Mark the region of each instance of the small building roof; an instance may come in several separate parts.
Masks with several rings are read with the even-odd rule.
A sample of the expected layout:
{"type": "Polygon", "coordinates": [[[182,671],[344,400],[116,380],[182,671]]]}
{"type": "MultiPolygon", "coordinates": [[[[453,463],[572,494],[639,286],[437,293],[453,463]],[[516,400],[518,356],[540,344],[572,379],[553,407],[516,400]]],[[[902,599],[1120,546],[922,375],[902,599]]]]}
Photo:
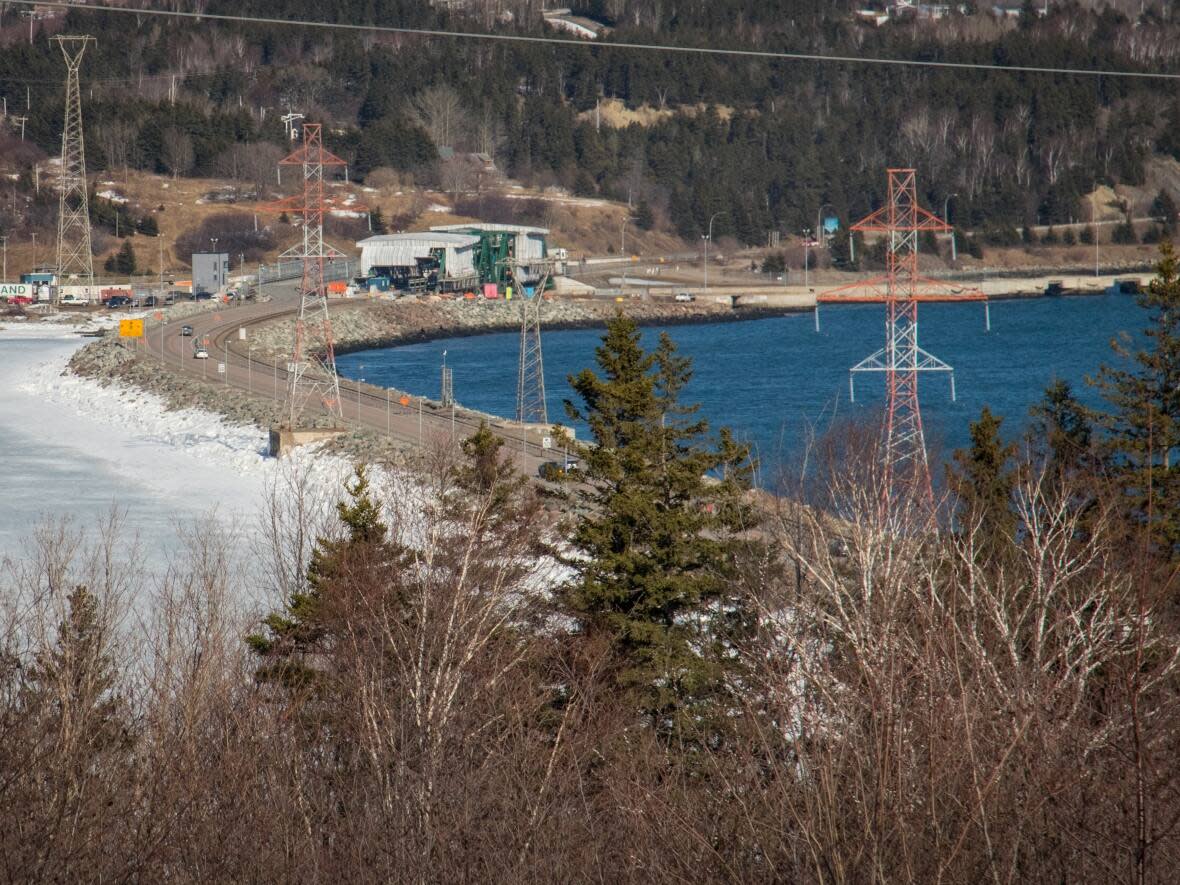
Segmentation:
{"type": "Polygon", "coordinates": [[[507,224],[474,222],[476,223],[456,224],[433,226],[429,229],[433,232],[466,232],[475,230],[487,232],[499,232],[514,233],[520,235],[534,235],[547,236],[550,231],[546,228],[507,224]]]}

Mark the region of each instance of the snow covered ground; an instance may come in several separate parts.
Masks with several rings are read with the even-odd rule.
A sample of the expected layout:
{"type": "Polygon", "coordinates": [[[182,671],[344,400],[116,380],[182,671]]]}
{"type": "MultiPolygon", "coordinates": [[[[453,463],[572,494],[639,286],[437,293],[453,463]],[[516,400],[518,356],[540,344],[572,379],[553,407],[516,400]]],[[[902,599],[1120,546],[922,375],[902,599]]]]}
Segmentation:
{"type": "Polygon", "coordinates": [[[63,372],[71,355],[88,341],[60,324],[0,322],[0,361],[6,382],[0,387],[0,445],[3,461],[0,501],[0,559],[19,555],[33,528],[48,519],[70,517],[79,530],[98,525],[114,506],[124,513],[127,537],[137,536],[148,570],[164,568],[183,531],[212,518],[248,547],[256,534],[269,485],[280,484],[290,471],[303,471],[319,488],[337,490],[350,469],[346,462],[304,449],[280,463],[266,456],[266,434],[257,428],[229,425],[216,415],[196,410],[168,411],[159,397],[122,385],[105,386],[63,372]]]}

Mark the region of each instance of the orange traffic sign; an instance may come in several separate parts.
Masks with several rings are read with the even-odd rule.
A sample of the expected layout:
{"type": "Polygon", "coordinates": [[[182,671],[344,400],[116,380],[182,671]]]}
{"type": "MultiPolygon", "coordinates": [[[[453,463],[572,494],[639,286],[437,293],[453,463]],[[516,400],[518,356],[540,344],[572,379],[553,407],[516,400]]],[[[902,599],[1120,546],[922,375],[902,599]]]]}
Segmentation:
{"type": "Polygon", "coordinates": [[[121,338],[142,338],[144,331],[144,321],[141,319],[124,319],[119,321],[119,333],[121,338]]]}

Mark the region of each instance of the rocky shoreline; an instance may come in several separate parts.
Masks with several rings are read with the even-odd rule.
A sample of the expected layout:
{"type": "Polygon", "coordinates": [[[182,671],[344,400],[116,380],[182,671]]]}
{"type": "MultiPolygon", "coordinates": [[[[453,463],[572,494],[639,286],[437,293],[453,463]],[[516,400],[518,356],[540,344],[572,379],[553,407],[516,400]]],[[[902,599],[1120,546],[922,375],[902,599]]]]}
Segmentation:
{"type": "MultiPolygon", "coordinates": [[[[510,302],[404,300],[393,302],[364,302],[334,307],[331,314],[336,353],[346,353],[439,339],[518,330],[520,326],[519,306],[510,302]]],[[[542,321],[545,329],[601,328],[620,310],[644,325],[675,325],[732,322],[780,315],[796,311],[790,308],[768,309],[736,309],[710,302],[672,304],[634,300],[616,302],[571,301],[548,302],[543,308],[542,321]]],[[[252,348],[255,354],[282,355],[290,349],[294,326],[293,318],[251,327],[252,348]]]]}
{"type": "MultiPolygon", "coordinates": [[[[68,371],[104,385],[120,383],[158,395],[170,410],[197,409],[216,414],[232,423],[250,425],[266,430],[280,423],[283,417],[283,403],[259,394],[255,394],[214,382],[185,376],[162,368],[158,360],[124,347],[119,338],[105,337],[82,348],[74,354],[68,364],[68,371]]],[[[389,465],[405,465],[413,460],[413,448],[373,430],[353,428],[325,443],[325,451],[356,461],[389,465]]],[[[325,417],[319,424],[330,427],[331,421],[325,417]]]]}

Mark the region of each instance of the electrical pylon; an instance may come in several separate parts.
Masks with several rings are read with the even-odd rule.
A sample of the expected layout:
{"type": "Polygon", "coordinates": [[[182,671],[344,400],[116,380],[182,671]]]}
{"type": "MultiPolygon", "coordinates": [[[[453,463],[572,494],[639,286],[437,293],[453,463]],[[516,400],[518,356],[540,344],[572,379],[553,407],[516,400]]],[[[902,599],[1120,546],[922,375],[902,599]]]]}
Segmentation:
{"type": "Polygon", "coordinates": [[[301,258],[303,265],[299,309],[291,358],[288,365],[287,414],[290,427],[296,428],[308,403],[317,402],[338,421],[343,421],[342,404],[334,355],[334,341],[329,314],[324,269],[325,259],[338,257],[342,254],[324,244],[323,219],[326,208],[324,194],[324,167],[346,165],[345,161],[326,151],[323,146],[321,123],[305,123],[302,127],[303,144],[301,148],[280,161],[280,165],[301,166],[303,171],[303,193],[277,202],[267,207],[274,212],[292,212],[301,216],[303,236],[302,244],[286,254],[301,258]]]}
{"type": "Polygon", "coordinates": [[[853,377],[859,372],[879,372],[885,374],[887,402],[882,431],[883,482],[882,493],[892,503],[922,501],[933,504],[933,494],[918,395],[918,377],[921,372],[944,372],[950,376],[951,396],[955,396],[953,368],[918,346],[918,302],[953,301],[986,301],[986,296],[978,289],[962,288],[918,276],[918,237],[921,232],[947,232],[952,229],[944,221],[918,205],[914,169],[888,169],[888,202],[880,209],[853,225],[850,230],[883,234],[888,238],[887,269],[884,275],[824,292],[816,299],[820,303],[859,302],[883,302],[886,306],[886,346],[850,369],[850,389],[854,398],[853,377]]]}
{"type": "Polygon", "coordinates": [[[97,41],[91,36],[59,36],[51,38],[60,45],[67,68],[65,111],[62,140],[57,258],[57,276],[59,289],[68,278],[81,278],[88,287],[88,299],[93,296],[93,258],[91,248],[91,233],[88,210],[88,198],[79,74],[82,57],[87,47],[97,41]]]}
{"type": "MultiPolygon", "coordinates": [[[[543,356],[541,337],[541,311],[544,293],[552,271],[550,263],[545,261],[540,279],[530,298],[520,286],[521,318],[521,331],[518,370],[516,420],[521,423],[548,424],[544,379],[543,356]]],[[[530,259],[528,267],[537,267],[538,259],[530,259]]]]}

